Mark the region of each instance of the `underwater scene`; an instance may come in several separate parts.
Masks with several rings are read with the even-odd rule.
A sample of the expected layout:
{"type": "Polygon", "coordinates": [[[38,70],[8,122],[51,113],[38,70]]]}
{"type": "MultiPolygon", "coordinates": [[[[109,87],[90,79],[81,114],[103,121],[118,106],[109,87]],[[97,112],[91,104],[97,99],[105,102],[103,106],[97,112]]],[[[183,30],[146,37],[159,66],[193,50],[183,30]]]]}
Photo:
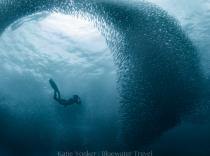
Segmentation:
{"type": "Polygon", "coordinates": [[[174,1],[168,0],[0,0],[0,116],[0,156],[210,156],[210,37],[210,0],[178,0],[174,1]]]}

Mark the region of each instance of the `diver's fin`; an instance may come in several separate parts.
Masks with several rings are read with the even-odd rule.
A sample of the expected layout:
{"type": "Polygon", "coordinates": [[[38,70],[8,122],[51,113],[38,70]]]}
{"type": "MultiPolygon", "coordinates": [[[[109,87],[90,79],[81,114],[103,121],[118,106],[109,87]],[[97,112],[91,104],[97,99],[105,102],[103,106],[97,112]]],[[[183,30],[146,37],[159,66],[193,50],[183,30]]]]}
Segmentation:
{"type": "Polygon", "coordinates": [[[49,82],[51,86],[55,91],[59,91],[59,90],[56,84],[53,79],[49,79],[49,82]]]}

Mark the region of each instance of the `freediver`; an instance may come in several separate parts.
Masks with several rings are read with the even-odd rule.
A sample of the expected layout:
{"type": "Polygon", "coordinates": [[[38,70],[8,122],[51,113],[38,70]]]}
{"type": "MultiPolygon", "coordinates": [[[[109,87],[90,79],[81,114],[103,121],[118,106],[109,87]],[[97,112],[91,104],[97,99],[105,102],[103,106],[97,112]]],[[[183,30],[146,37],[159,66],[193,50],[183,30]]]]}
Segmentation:
{"type": "Polygon", "coordinates": [[[77,95],[73,95],[73,97],[68,99],[69,100],[62,99],[60,93],[60,92],[54,80],[53,79],[49,79],[49,82],[54,91],[54,97],[53,95],[54,100],[55,100],[60,104],[66,106],[74,104],[81,104],[81,100],[79,96],[77,95]]]}

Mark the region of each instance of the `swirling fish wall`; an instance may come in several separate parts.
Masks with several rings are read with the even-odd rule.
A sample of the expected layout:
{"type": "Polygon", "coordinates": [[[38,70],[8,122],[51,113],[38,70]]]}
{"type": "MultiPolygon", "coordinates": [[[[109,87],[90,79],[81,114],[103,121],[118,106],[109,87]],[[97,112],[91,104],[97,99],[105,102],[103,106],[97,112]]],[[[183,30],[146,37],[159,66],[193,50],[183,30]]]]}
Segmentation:
{"type": "Polygon", "coordinates": [[[112,51],[114,60],[118,70],[118,89],[120,93],[121,106],[120,111],[121,130],[119,140],[127,149],[137,149],[152,142],[164,132],[178,124],[181,118],[199,99],[203,85],[203,77],[200,68],[200,59],[195,47],[182,30],[177,21],[161,9],[149,3],[138,1],[132,1],[88,0],[4,0],[0,2],[0,28],[1,34],[11,24],[15,21],[23,17],[34,13],[43,11],[60,12],[67,14],[71,14],[84,16],[88,20],[94,23],[95,25],[105,37],[109,46],[112,51]]]}

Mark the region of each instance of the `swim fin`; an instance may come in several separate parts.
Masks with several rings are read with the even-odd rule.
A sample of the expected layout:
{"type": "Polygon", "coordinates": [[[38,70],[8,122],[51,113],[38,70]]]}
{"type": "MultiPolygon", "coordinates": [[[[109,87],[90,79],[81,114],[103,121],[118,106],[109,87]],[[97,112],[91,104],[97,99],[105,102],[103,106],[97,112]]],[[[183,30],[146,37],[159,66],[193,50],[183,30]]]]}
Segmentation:
{"type": "Polygon", "coordinates": [[[51,86],[55,91],[59,92],[59,90],[54,80],[53,79],[49,79],[49,82],[51,86]]]}

